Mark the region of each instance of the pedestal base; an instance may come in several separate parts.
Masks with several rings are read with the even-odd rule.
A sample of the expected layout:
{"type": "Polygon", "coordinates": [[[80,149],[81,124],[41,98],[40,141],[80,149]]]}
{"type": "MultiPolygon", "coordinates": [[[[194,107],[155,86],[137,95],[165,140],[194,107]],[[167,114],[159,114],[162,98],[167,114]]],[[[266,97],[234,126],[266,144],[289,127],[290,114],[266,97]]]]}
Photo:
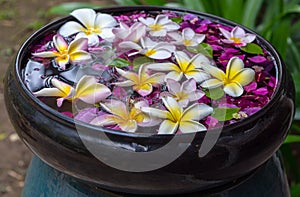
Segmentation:
{"type": "MultiPolygon", "coordinates": [[[[34,197],[41,196],[48,197],[53,197],[57,196],[62,197],[122,197],[126,196],[131,197],[139,197],[137,195],[114,193],[88,184],[80,180],[65,174],[47,165],[38,158],[35,155],[32,160],[26,176],[25,185],[22,193],[22,197],[34,197]]],[[[201,192],[183,195],[177,195],[181,197],[185,196],[190,197],[208,196],[213,197],[258,197],[262,196],[283,197],[289,197],[290,195],[287,181],[282,164],[279,157],[276,154],[243,182],[231,188],[226,189],[220,192],[211,191],[205,194],[201,192]]]]}

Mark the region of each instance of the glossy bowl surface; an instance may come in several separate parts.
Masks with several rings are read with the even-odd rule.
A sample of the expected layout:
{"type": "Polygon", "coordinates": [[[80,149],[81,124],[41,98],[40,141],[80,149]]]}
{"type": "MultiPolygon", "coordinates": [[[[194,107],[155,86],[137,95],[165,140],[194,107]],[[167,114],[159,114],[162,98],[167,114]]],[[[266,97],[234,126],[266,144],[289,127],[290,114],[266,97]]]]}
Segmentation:
{"type": "MultiPolygon", "coordinates": [[[[179,140],[178,146],[188,143],[188,147],[184,153],[167,166],[147,172],[132,172],[115,169],[96,159],[87,149],[81,139],[104,145],[107,150],[126,149],[133,152],[140,151],[141,147],[148,151],[155,150],[169,142],[175,136],[169,135],[152,135],[125,133],[97,127],[83,123],[74,122],[74,120],[59,113],[40,101],[32,95],[23,82],[21,76],[21,70],[24,66],[29,56],[29,48],[46,33],[56,29],[66,22],[74,18],[68,16],[51,23],[34,33],[23,45],[19,51],[14,64],[9,67],[5,81],[5,101],[10,118],[18,134],[27,146],[46,163],[62,172],[111,190],[125,192],[141,194],[169,194],[208,190],[230,184],[241,177],[245,176],[257,168],[270,158],[279,147],[285,138],[294,114],[294,86],[290,76],[277,52],[268,42],[257,34],[258,41],[272,54],[276,61],[278,76],[278,86],[270,102],[255,114],[237,123],[225,126],[213,149],[205,157],[199,157],[198,152],[204,139],[206,132],[197,133],[191,143],[186,142],[188,135],[180,135],[176,136],[179,140]],[[110,141],[97,138],[99,132],[104,133],[109,137],[110,141]],[[82,128],[86,130],[86,134],[78,134],[77,128],[82,128]]],[[[236,26],[237,24],[219,17],[203,13],[174,8],[152,7],[122,7],[99,9],[98,11],[106,13],[120,13],[141,10],[150,11],[171,10],[178,12],[187,12],[232,26],[236,26]]],[[[212,133],[217,131],[208,130],[212,133]]]]}

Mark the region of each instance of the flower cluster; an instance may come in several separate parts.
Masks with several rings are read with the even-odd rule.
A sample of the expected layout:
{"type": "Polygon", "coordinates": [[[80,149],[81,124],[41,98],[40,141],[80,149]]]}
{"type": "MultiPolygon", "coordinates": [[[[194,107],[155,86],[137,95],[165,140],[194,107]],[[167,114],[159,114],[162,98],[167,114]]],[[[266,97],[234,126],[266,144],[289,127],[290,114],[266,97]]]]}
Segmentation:
{"type": "MultiPolygon", "coordinates": [[[[115,16],[104,13],[98,13],[91,9],[78,9],[71,13],[74,19],[63,24],[51,38],[46,38],[33,47],[32,60],[45,63],[46,71],[42,74],[46,79],[43,87],[32,93],[41,99],[55,97],[58,108],[71,103],[79,103],[79,108],[71,114],[74,118],[94,125],[111,128],[128,132],[139,132],[145,130],[155,131],[159,134],[187,133],[204,131],[209,128],[216,127],[222,122],[229,124],[249,116],[256,112],[269,101],[276,86],[276,79],[274,75],[274,64],[269,54],[262,47],[255,43],[256,38],[254,34],[247,33],[240,27],[229,27],[189,14],[182,15],[168,11],[151,14],[143,12],[131,13],[115,16]],[[219,111],[225,111],[225,116],[220,116],[219,111]]],[[[70,114],[71,110],[61,113],[70,114]]]]}

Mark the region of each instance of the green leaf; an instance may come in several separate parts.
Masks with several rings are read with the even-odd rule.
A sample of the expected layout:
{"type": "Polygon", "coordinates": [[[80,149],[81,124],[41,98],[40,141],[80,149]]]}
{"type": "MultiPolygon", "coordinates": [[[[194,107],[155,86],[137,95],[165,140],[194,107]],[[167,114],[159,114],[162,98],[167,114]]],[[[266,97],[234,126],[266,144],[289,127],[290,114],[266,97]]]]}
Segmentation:
{"type": "Polygon", "coordinates": [[[142,57],[138,57],[133,60],[133,69],[134,71],[138,71],[140,66],[145,63],[154,63],[154,60],[144,56],[140,56],[142,57]]]}
{"type": "Polygon", "coordinates": [[[204,93],[205,91],[206,96],[214,100],[217,100],[223,97],[224,96],[224,92],[222,88],[220,87],[212,89],[203,89],[204,93]]]}
{"type": "Polygon", "coordinates": [[[285,138],[284,144],[293,143],[300,142],[300,135],[295,135],[289,134],[286,139],[285,138]]]}
{"type": "Polygon", "coordinates": [[[256,44],[252,43],[251,43],[247,44],[247,45],[243,47],[239,47],[242,48],[240,49],[247,53],[254,54],[262,54],[263,56],[263,51],[261,47],[256,44]]]}
{"type": "Polygon", "coordinates": [[[172,21],[176,23],[181,23],[183,20],[181,17],[179,18],[171,18],[172,21]]]}
{"type": "Polygon", "coordinates": [[[240,108],[215,108],[212,114],[212,116],[220,121],[232,120],[231,119],[233,118],[233,114],[237,113],[238,111],[239,113],[240,108]]]}
{"type": "Polygon", "coordinates": [[[68,3],[63,3],[52,7],[48,10],[48,14],[57,15],[66,15],[72,12],[73,10],[83,8],[101,8],[101,6],[99,5],[89,3],[79,2],[70,2],[68,3]]]}
{"type": "Polygon", "coordinates": [[[108,65],[110,66],[114,66],[119,68],[129,66],[131,63],[128,61],[124,59],[120,58],[116,58],[112,60],[108,65]]]}
{"type": "Polygon", "coordinates": [[[247,0],[245,4],[244,2],[244,11],[242,17],[242,24],[252,29],[255,27],[255,23],[257,20],[258,14],[261,9],[263,4],[263,0],[254,0],[256,1],[251,0],[247,0]]]}
{"type": "Polygon", "coordinates": [[[296,184],[291,186],[290,188],[291,196],[294,197],[299,197],[300,191],[300,183],[298,183],[296,184]]]}
{"type": "Polygon", "coordinates": [[[115,1],[118,5],[127,6],[142,5],[141,1],[139,0],[114,0],[114,3],[115,1]]]}
{"type": "Polygon", "coordinates": [[[211,46],[212,45],[210,45],[206,43],[200,43],[197,48],[198,53],[201,53],[206,56],[212,58],[213,56],[213,50],[211,46]]]}
{"type": "Polygon", "coordinates": [[[196,47],[188,46],[185,48],[190,52],[194,53],[198,53],[198,51],[196,47]]]}

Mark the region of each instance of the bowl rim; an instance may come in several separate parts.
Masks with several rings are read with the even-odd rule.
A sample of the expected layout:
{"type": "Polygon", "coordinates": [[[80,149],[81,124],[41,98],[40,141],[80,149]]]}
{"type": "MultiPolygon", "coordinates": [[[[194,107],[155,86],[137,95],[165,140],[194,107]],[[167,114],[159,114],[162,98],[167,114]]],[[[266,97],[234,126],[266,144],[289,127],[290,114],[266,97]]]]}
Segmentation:
{"type": "MultiPolygon", "coordinates": [[[[97,12],[108,13],[124,13],[134,11],[172,11],[180,13],[189,13],[203,18],[207,18],[219,23],[228,25],[229,26],[237,26],[241,27],[248,32],[255,34],[260,45],[267,49],[274,59],[276,71],[277,86],[269,102],[254,114],[244,119],[231,124],[222,126],[221,129],[221,136],[232,135],[234,134],[230,132],[226,134],[226,130],[230,130],[243,127],[260,118],[273,106],[280,97],[283,87],[285,79],[285,66],[277,50],[264,38],[254,31],[242,25],[218,16],[194,10],[161,6],[117,6],[115,7],[110,7],[93,9],[97,12]]],[[[65,22],[74,19],[71,15],[68,15],[52,21],[30,35],[22,44],[17,53],[14,64],[13,71],[16,75],[17,83],[21,88],[23,95],[34,102],[30,102],[37,107],[37,109],[47,116],[61,123],[70,127],[84,127],[90,130],[126,137],[139,138],[145,138],[155,136],[166,137],[168,138],[178,134],[131,133],[107,128],[93,125],[79,121],[62,114],[44,103],[34,96],[24,83],[22,79],[21,69],[23,60],[27,50],[35,40],[36,38],[45,34],[50,29],[56,26],[59,26],[65,22]]],[[[203,132],[194,132],[197,133],[204,133],[219,129],[221,128],[210,128],[203,132]]],[[[180,134],[182,136],[194,134],[195,133],[188,133],[186,134],[180,134]]]]}

